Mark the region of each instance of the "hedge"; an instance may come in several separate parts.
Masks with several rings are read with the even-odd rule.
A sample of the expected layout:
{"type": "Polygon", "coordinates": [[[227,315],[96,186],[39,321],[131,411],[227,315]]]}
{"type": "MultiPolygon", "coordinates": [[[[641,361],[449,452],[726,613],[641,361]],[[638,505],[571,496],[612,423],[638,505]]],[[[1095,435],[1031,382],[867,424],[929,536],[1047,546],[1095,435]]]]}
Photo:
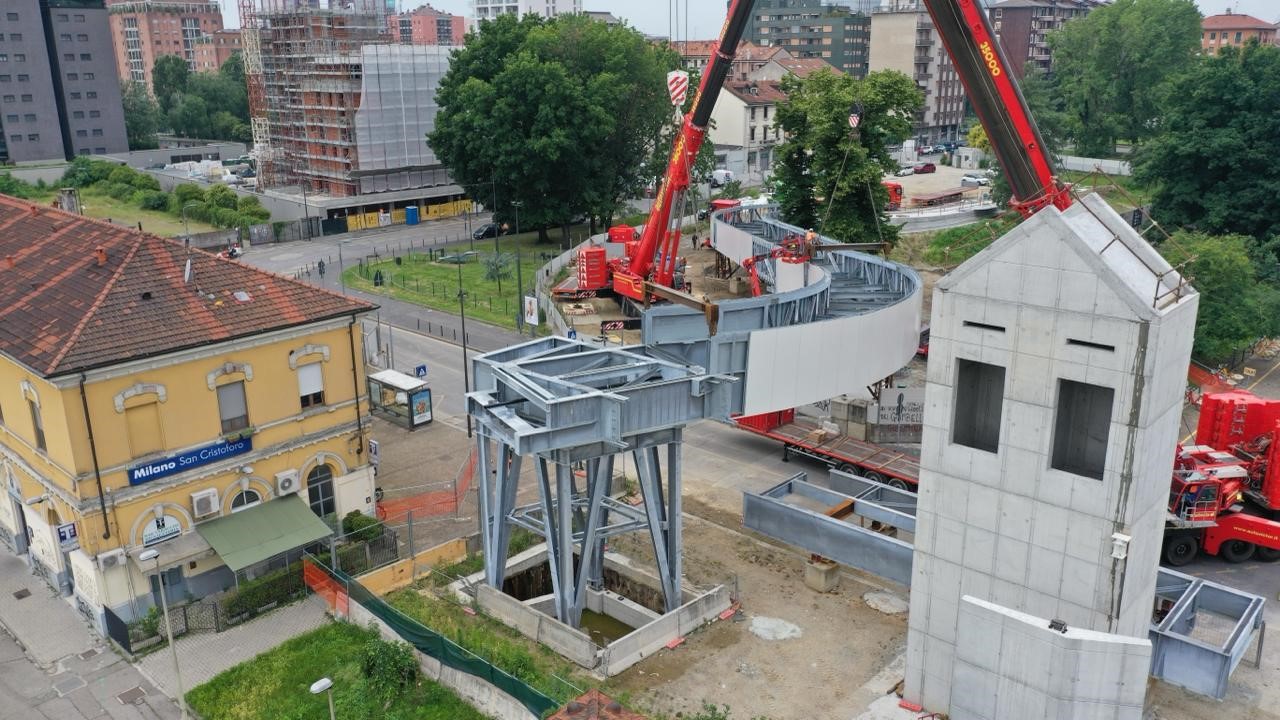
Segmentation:
{"type": "Polygon", "coordinates": [[[262,608],[275,603],[288,602],[301,593],[305,589],[301,562],[295,562],[286,567],[250,581],[241,583],[237,589],[221,600],[222,606],[228,618],[233,618],[247,614],[253,615],[262,608]]]}

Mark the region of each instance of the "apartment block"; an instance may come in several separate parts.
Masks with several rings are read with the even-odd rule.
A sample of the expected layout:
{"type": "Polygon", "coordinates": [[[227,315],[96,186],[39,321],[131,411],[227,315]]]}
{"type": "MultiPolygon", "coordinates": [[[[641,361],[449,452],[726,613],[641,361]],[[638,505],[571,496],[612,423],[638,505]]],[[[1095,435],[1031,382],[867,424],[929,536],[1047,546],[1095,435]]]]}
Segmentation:
{"type": "Polygon", "coordinates": [[[428,4],[408,12],[389,16],[388,22],[393,38],[402,43],[424,45],[462,45],[465,31],[465,17],[438,11],[428,4]]]}
{"type": "MultiPolygon", "coordinates": [[[[743,40],[739,45],[732,61],[729,73],[725,78],[726,82],[745,81],[776,57],[780,59],[789,59],[793,56],[785,49],[778,47],[763,47],[743,40]]],[[[701,73],[707,66],[720,40],[695,40],[693,41],[677,41],[671,45],[681,54],[683,65],[687,71],[701,73]]]]}
{"type": "Polygon", "coordinates": [[[886,5],[872,13],[868,67],[870,71],[896,70],[912,77],[924,94],[924,106],[915,120],[915,130],[918,142],[929,144],[960,139],[967,99],[965,91],[947,51],[923,3],[918,0],[888,0],[886,5]]]}
{"type": "Polygon", "coordinates": [[[195,71],[200,72],[207,72],[216,70],[234,54],[242,51],[241,32],[237,30],[217,30],[198,39],[195,45],[195,71]]]}
{"type": "Polygon", "coordinates": [[[115,153],[128,150],[119,85],[116,74],[105,6],[101,0],[7,0],[0,10],[0,164],[72,159],[76,155],[115,153]]]}
{"type": "Polygon", "coordinates": [[[1062,28],[1067,22],[1087,14],[1095,8],[1105,4],[1100,0],[1004,0],[989,6],[988,11],[993,29],[1010,64],[1010,70],[1019,80],[1023,77],[1027,66],[1031,65],[1046,73],[1051,70],[1051,56],[1047,38],[1048,33],[1062,28]]]}
{"type": "Polygon", "coordinates": [[[492,19],[504,14],[517,14],[521,16],[531,13],[548,18],[563,14],[579,14],[583,12],[582,0],[471,0],[472,16],[476,21],[492,19]]]}
{"type": "Polygon", "coordinates": [[[746,27],[745,38],[759,46],[784,48],[795,58],[819,58],[839,70],[858,77],[865,76],[868,70],[868,51],[872,10],[879,5],[878,0],[848,0],[841,2],[826,0],[758,0],[746,27]]]}
{"type": "Polygon", "coordinates": [[[728,81],[721,90],[712,115],[712,126],[708,136],[715,148],[716,167],[730,169],[741,179],[751,184],[757,184],[767,177],[772,167],[774,148],[784,139],[781,130],[775,126],[777,105],[787,100],[777,81],[766,80],[728,81]]]}
{"type": "Polygon", "coordinates": [[[1239,46],[1253,39],[1257,39],[1261,44],[1280,44],[1280,39],[1277,35],[1277,25],[1264,21],[1252,16],[1233,13],[1228,9],[1227,13],[1205,17],[1202,21],[1202,50],[1207,54],[1216,54],[1220,48],[1230,46],[1239,46]]]}
{"type": "Polygon", "coordinates": [[[114,41],[116,65],[120,77],[152,87],[152,70],[157,59],[165,55],[177,55],[185,60],[192,71],[198,70],[197,47],[203,37],[224,29],[220,5],[216,0],[108,0],[111,32],[114,41]]]}

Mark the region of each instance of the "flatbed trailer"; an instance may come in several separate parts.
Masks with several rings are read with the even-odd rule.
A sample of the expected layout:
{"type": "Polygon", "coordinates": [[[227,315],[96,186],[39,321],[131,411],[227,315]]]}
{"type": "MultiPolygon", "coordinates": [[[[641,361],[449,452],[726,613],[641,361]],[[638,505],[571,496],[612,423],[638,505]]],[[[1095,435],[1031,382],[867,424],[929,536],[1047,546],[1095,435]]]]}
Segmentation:
{"type": "Polygon", "coordinates": [[[836,469],[890,485],[901,489],[914,490],[919,479],[919,457],[837,433],[826,433],[819,423],[797,417],[794,408],[763,414],[733,418],[740,428],[783,443],[783,462],[795,455],[809,457],[836,469]]]}

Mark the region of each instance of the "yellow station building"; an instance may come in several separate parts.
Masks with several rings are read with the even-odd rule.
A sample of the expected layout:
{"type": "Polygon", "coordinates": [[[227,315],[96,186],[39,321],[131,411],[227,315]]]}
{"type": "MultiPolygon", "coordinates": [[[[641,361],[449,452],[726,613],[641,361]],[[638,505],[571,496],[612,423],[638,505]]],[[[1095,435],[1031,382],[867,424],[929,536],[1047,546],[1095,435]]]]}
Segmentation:
{"type": "Polygon", "coordinates": [[[204,597],[283,565],[330,532],[339,518],[353,510],[373,513],[374,483],[368,457],[369,412],[360,321],[374,306],[125,228],[0,196],[0,484],[0,542],[19,555],[101,628],[109,611],[125,622],[154,606],[162,580],[171,600],[204,597]],[[139,562],[145,548],[159,550],[159,560],[139,562]]]}

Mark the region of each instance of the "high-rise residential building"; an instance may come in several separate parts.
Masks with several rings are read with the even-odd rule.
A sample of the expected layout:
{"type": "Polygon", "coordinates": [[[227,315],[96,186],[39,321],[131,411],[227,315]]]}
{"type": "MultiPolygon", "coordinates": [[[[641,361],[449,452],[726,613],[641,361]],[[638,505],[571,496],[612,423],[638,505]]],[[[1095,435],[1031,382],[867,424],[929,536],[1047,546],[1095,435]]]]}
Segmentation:
{"type": "Polygon", "coordinates": [[[918,0],[887,0],[886,5],[872,13],[871,20],[869,70],[897,70],[913,78],[924,94],[924,107],[917,116],[915,126],[917,140],[926,144],[959,139],[965,112],[966,94],[949,55],[923,3],[918,0]]]}
{"type": "Polygon", "coordinates": [[[877,0],[757,0],[745,30],[745,37],[755,45],[784,48],[795,58],[820,58],[839,70],[858,77],[865,76],[868,66],[868,53],[871,11],[880,4],[877,0]]]}
{"type": "Polygon", "coordinates": [[[410,206],[441,204],[460,197],[462,192],[426,142],[437,112],[435,93],[449,65],[451,48],[439,45],[416,45],[393,42],[387,0],[312,0],[306,4],[290,0],[243,0],[241,9],[244,56],[259,187],[304,197],[310,212],[320,208],[328,219],[367,213],[392,215],[410,206]]]}
{"type": "Polygon", "coordinates": [[[217,30],[197,40],[195,47],[195,72],[206,72],[216,70],[234,54],[242,51],[241,32],[237,30],[217,30]]]}
{"type": "Polygon", "coordinates": [[[156,60],[163,55],[177,55],[184,59],[192,71],[197,71],[197,47],[202,38],[224,28],[220,5],[216,0],[108,0],[111,32],[114,42],[116,63],[120,77],[152,87],[152,69],[156,60]]]}
{"type": "Polygon", "coordinates": [[[472,16],[476,21],[492,19],[500,15],[515,13],[521,16],[531,13],[548,18],[563,14],[579,14],[583,12],[582,0],[471,0],[472,16]]]}
{"type": "Polygon", "coordinates": [[[69,159],[76,155],[103,154],[128,150],[119,83],[115,70],[106,8],[101,0],[6,0],[0,7],[0,154],[0,164],[69,159]]]}
{"type": "Polygon", "coordinates": [[[429,5],[425,5],[408,12],[388,16],[388,23],[394,40],[402,43],[424,45],[462,45],[466,30],[464,17],[442,12],[429,5]]]}
{"type": "Polygon", "coordinates": [[[988,10],[992,26],[1009,63],[1011,72],[1020,79],[1024,76],[1025,68],[1031,65],[1046,73],[1051,70],[1051,57],[1047,37],[1048,33],[1059,29],[1070,20],[1084,16],[1093,9],[1105,3],[1101,0],[1002,0],[991,5],[988,10]]]}
{"type": "Polygon", "coordinates": [[[1277,25],[1264,21],[1252,16],[1233,13],[1229,9],[1226,13],[1205,17],[1202,21],[1202,50],[1207,54],[1216,54],[1221,47],[1242,45],[1252,39],[1257,39],[1263,44],[1280,44],[1280,38],[1277,34],[1277,25]]]}

